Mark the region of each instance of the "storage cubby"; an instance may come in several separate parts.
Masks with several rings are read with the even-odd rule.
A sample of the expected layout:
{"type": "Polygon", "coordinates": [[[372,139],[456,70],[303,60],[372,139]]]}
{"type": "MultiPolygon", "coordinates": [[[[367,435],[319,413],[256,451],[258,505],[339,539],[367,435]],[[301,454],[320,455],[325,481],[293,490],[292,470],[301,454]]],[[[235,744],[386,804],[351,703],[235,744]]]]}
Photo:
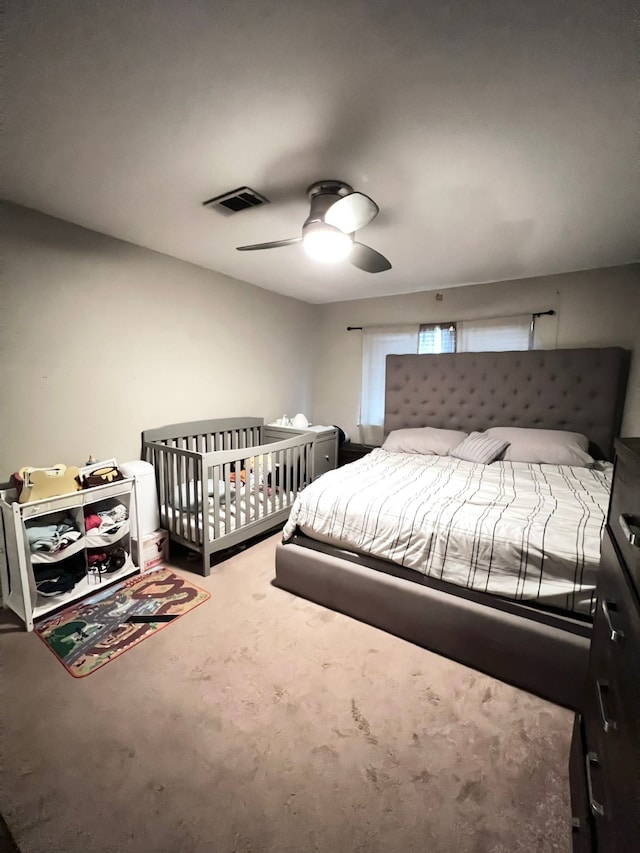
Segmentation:
{"type": "Polygon", "coordinates": [[[35,621],[139,570],[131,555],[131,520],[139,521],[134,478],[43,500],[19,504],[15,490],[0,492],[4,536],[0,548],[0,575],[3,602],[23,620],[28,631],[33,630],[35,621]]]}

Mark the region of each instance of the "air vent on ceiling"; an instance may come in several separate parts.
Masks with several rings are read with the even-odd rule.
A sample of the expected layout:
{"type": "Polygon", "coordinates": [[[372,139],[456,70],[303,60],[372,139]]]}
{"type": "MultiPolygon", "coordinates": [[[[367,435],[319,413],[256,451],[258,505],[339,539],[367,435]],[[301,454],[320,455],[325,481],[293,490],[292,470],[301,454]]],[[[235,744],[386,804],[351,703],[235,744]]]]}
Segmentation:
{"type": "Polygon", "coordinates": [[[203,202],[203,206],[211,208],[226,216],[254,207],[269,203],[268,199],[248,187],[241,187],[234,190],[203,202]]]}

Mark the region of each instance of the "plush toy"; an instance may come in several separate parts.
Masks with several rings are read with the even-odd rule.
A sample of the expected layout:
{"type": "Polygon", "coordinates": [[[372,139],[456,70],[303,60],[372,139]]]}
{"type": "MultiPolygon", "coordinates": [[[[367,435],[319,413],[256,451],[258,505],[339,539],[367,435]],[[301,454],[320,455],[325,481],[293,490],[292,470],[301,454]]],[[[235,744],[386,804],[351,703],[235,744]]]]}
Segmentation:
{"type": "Polygon", "coordinates": [[[48,468],[36,468],[25,466],[17,473],[23,482],[19,497],[19,503],[31,502],[77,491],[81,488],[78,479],[80,473],[78,466],[67,466],[61,463],[48,468]]]}
{"type": "Polygon", "coordinates": [[[115,465],[108,465],[92,469],[90,474],[82,476],[82,488],[88,488],[109,484],[113,482],[120,481],[124,479],[123,475],[115,465]]]}

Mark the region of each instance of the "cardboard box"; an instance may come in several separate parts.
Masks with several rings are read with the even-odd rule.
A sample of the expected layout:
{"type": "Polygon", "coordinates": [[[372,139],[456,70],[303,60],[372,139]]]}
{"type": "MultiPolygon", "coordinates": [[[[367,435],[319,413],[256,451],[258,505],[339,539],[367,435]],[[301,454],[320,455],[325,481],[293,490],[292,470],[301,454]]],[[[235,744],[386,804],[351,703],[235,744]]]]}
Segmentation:
{"type": "Polygon", "coordinates": [[[136,539],[132,539],[132,554],[134,561],[140,568],[141,572],[146,572],[158,566],[163,564],[168,560],[169,552],[169,536],[166,530],[160,529],[152,533],[145,535],[142,540],[142,560],[138,561],[138,543],[136,539]]]}

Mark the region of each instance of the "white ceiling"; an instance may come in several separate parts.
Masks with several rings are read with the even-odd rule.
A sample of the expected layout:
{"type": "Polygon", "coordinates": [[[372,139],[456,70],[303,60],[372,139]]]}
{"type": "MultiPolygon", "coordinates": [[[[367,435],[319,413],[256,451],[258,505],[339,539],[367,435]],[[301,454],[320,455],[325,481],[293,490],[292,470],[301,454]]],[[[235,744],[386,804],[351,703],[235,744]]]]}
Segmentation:
{"type": "Polygon", "coordinates": [[[4,42],[3,195],[12,201],[304,301],[320,303],[623,264],[639,259],[640,188],[638,27],[634,26],[632,5],[624,0],[454,0],[323,0],[16,0],[6,9],[4,42]],[[298,236],[309,209],[304,190],[313,181],[336,178],[373,197],[382,211],[357,237],[389,257],[394,269],[373,275],[345,263],[328,267],[309,260],[299,245],[253,253],[237,253],[238,245],[298,236]],[[273,203],[226,218],[200,205],[203,200],[247,184],[273,203]]]}

